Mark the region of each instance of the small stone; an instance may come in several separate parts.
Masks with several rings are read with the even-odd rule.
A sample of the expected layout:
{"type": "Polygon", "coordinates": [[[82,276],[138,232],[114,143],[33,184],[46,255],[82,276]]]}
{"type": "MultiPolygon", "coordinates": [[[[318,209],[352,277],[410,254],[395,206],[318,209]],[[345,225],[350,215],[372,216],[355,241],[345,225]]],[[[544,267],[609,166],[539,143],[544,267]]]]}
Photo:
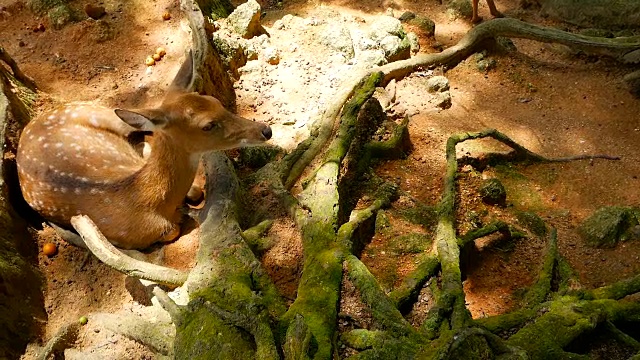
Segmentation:
{"type": "Polygon", "coordinates": [[[171,15],[170,12],[167,11],[163,13],[162,18],[165,21],[167,21],[171,19],[171,15]]]}
{"type": "Polygon", "coordinates": [[[450,86],[449,85],[449,81],[446,77],[442,76],[433,76],[427,80],[427,90],[432,93],[437,92],[443,92],[449,90],[450,86]]]}
{"type": "Polygon", "coordinates": [[[483,202],[492,205],[505,205],[507,195],[504,187],[500,181],[496,178],[492,178],[483,182],[483,183],[480,189],[480,193],[483,202]]]}
{"type": "Polygon", "coordinates": [[[416,14],[410,11],[405,11],[398,19],[402,22],[406,22],[416,17],[416,14]]]}
{"type": "Polygon", "coordinates": [[[271,47],[267,48],[263,51],[263,54],[265,61],[272,65],[276,65],[279,64],[280,60],[279,52],[275,48],[271,47]]]}
{"type": "Polygon", "coordinates": [[[104,6],[96,6],[89,3],[85,5],[84,10],[87,15],[91,18],[95,20],[99,19],[100,18],[105,15],[106,11],[104,6]]]}

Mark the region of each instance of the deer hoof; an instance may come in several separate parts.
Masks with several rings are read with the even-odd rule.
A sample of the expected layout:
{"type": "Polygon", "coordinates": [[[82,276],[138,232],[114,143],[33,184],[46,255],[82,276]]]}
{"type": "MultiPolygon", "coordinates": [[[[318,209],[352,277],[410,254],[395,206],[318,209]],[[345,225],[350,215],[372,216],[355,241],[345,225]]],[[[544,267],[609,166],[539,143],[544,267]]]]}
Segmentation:
{"type": "Polygon", "coordinates": [[[204,197],[204,193],[201,187],[200,187],[196,185],[192,185],[189,191],[186,196],[186,200],[189,205],[195,206],[199,204],[203,199],[204,197]]]}
{"type": "Polygon", "coordinates": [[[175,225],[163,235],[161,241],[165,242],[169,242],[174,240],[177,239],[180,234],[180,227],[177,225],[175,225]]]}

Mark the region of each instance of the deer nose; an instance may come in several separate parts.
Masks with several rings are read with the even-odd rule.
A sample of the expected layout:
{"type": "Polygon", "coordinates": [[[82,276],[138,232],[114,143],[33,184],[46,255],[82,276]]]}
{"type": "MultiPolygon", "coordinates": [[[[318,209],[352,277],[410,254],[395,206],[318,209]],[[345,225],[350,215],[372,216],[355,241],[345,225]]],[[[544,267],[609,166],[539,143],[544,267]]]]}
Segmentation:
{"type": "Polygon", "coordinates": [[[269,140],[272,136],[272,131],[270,127],[268,126],[266,126],[266,127],[262,129],[262,134],[266,140],[269,140]]]}

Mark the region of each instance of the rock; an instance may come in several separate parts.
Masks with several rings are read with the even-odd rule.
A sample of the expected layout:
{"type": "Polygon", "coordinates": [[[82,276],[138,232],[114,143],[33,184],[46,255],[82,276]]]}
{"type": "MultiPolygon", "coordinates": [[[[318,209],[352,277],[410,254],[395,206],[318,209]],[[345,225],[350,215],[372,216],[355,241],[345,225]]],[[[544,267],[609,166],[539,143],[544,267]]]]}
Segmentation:
{"type": "Polygon", "coordinates": [[[355,54],[353,42],[349,30],[345,27],[341,25],[330,24],[330,25],[325,26],[319,37],[319,42],[328,47],[340,52],[345,55],[345,57],[349,59],[353,58],[355,54]]]}
{"type": "Polygon", "coordinates": [[[106,11],[104,6],[97,6],[90,3],[89,3],[85,5],[84,10],[87,15],[88,16],[93,19],[96,20],[100,18],[105,15],[106,11]]]}
{"type": "Polygon", "coordinates": [[[269,47],[264,50],[262,55],[265,61],[271,65],[275,65],[279,64],[280,60],[280,55],[277,49],[272,47],[269,47]]]}
{"type": "Polygon", "coordinates": [[[419,15],[409,21],[408,23],[413,26],[417,27],[419,29],[423,32],[425,36],[429,37],[433,37],[435,34],[435,28],[436,26],[434,21],[426,17],[419,15]]]}
{"type": "Polygon", "coordinates": [[[433,76],[427,80],[427,90],[432,93],[437,92],[443,92],[449,90],[449,81],[446,77],[442,76],[433,76]]]}
{"type": "Polygon", "coordinates": [[[369,33],[369,37],[374,41],[379,42],[388,36],[391,35],[401,38],[405,38],[405,33],[399,20],[392,17],[386,16],[381,17],[371,25],[369,33]]]}
{"type": "Polygon", "coordinates": [[[484,181],[480,188],[480,193],[483,202],[492,205],[505,205],[507,196],[505,188],[499,180],[495,178],[491,178],[484,181]]]}
{"type": "Polygon", "coordinates": [[[363,51],[359,56],[359,61],[360,61],[366,64],[371,64],[371,66],[380,66],[386,64],[387,60],[384,53],[381,49],[376,49],[372,50],[363,51]]]}
{"type": "Polygon", "coordinates": [[[97,20],[91,35],[92,38],[95,42],[100,43],[114,39],[116,35],[116,30],[105,20],[97,20]]]}
{"type": "Polygon", "coordinates": [[[407,32],[407,38],[409,42],[410,46],[411,54],[415,54],[419,52],[420,48],[419,40],[418,36],[414,33],[413,32],[409,32],[408,34],[407,32]]]}
{"type": "Polygon", "coordinates": [[[443,91],[445,92],[440,92],[436,94],[435,98],[436,106],[439,108],[444,110],[449,109],[452,105],[452,101],[451,96],[449,91],[443,91]]]}
{"type": "Polygon", "coordinates": [[[631,94],[635,96],[636,98],[640,98],[640,70],[633,72],[626,75],[625,75],[623,79],[627,86],[631,94]]]}
{"type": "Polygon", "coordinates": [[[233,30],[235,32],[244,38],[248,39],[266,33],[266,31],[260,23],[261,9],[257,1],[253,0],[250,0],[245,3],[237,7],[227,18],[228,23],[233,30]]]}
{"type": "Polygon", "coordinates": [[[398,19],[402,22],[407,22],[415,18],[416,16],[416,14],[410,11],[405,11],[398,19]]]}
{"type": "Polygon", "coordinates": [[[579,233],[588,246],[600,248],[605,247],[613,247],[620,241],[635,239],[640,238],[640,226],[637,219],[640,215],[640,210],[627,207],[612,206],[598,209],[595,213],[585,220],[578,228],[579,233]]]}
{"type": "Polygon", "coordinates": [[[547,232],[547,227],[543,219],[535,213],[531,212],[521,211],[516,213],[516,217],[520,223],[534,234],[540,237],[546,236],[547,232]]]}
{"type": "Polygon", "coordinates": [[[630,63],[635,64],[640,63],[640,50],[634,50],[622,56],[621,61],[625,63],[630,63]]]}
{"type": "Polygon", "coordinates": [[[385,53],[385,57],[389,63],[390,62],[411,58],[410,57],[411,46],[409,41],[406,37],[402,39],[396,36],[389,35],[380,41],[380,46],[385,53]]]}
{"type": "Polygon", "coordinates": [[[56,29],[60,29],[70,22],[74,21],[73,13],[70,8],[66,5],[61,5],[51,9],[48,13],[48,15],[51,25],[56,29]]]}
{"type": "Polygon", "coordinates": [[[229,37],[224,37],[221,33],[217,32],[213,34],[212,41],[213,46],[220,56],[225,68],[235,75],[237,75],[238,69],[246,64],[248,58],[242,39],[229,37]]]}
{"type": "Polygon", "coordinates": [[[497,61],[492,58],[484,58],[479,60],[478,60],[476,64],[476,68],[481,72],[487,72],[492,69],[494,69],[497,65],[497,61]]]}
{"type": "Polygon", "coordinates": [[[471,4],[470,0],[452,0],[447,6],[447,11],[449,15],[455,18],[458,17],[471,18],[473,10],[471,4]]]}

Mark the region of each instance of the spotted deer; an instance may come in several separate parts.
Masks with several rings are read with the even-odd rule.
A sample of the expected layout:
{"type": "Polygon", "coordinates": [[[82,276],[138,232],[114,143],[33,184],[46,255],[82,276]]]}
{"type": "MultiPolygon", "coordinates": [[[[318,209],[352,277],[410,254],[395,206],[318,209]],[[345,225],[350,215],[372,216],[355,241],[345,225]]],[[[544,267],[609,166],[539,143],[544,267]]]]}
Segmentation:
{"type": "MultiPolygon", "coordinates": [[[[481,21],[482,21],[482,17],[478,16],[478,4],[479,0],[472,0],[472,23],[477,23],[481,21]]],[[[494,0],[487,0],[487,3],[489,7],[490,13],[492,16],[497,17],[503,17],[502,13],[498,11],[495,5],[494,0]]]]}
{"type": "Polygon", "coordinates": [[[110,242],[119,247],[129,249],[142,249],[158,241],[169,241],[178,236],[183,202],[194,180],[200,156],[203,152],[262,144],[271,138],[272,133],[269,126],[240,117],[226,110],[216,98],[189,91],[193,78],[193,60],[190,52],[159,107],[135,110],[113,109],[87,104],[71,104],[57,108],[36,118],[26,126],[20,138],[17,154],[17,164],[20,187],[26,202],[46,219],[60,226],[69,228],[71,217],[79,214],[88,215],[110,242]],[[139,136],[150,134],[151,153],[144,158],[130,141],[133,135],[139,136]]]}

